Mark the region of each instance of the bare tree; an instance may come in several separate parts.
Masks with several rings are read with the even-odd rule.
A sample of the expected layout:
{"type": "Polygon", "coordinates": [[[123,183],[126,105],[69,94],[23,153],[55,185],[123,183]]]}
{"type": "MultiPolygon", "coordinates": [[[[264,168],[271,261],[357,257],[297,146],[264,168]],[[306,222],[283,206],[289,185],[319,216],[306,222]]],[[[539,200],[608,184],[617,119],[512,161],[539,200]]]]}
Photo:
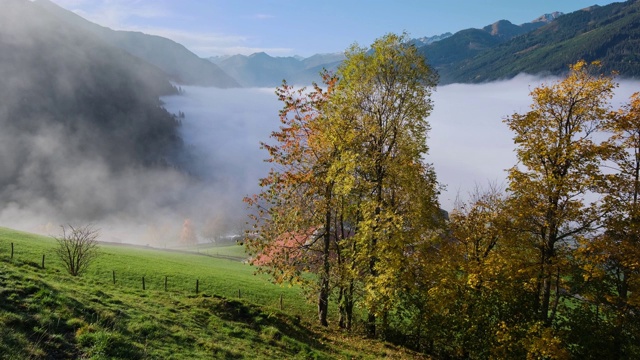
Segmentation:
{"type": "Polygon", "coordinates": [[[98,240],[99,234],[99,230],[90,225],[75,227],[69,225],[66,227],[61,225],[62,231],[62,236],[54,236],[58,244],[58,246],[55,251],[57,255],[63,262],[68,272],[73,276],[77,276],[85,272],[90,264],[99,254],[98,240]]]}

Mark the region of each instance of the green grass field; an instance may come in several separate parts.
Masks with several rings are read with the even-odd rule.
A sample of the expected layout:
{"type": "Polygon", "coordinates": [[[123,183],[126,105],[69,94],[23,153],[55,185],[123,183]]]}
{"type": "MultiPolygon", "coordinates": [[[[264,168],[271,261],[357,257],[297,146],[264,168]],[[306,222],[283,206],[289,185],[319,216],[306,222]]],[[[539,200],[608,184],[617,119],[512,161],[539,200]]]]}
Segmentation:
{"type": "Polygon", "coordinates": [[[233,245],[218,248],[196,249],[195,253],[184,251],[176,252],[146,248],[108,244],[101,245],[101,255],[82,277],[73,277],[67,274],[53,252],[56,242],[49,238],[0,228],[0,359],[60,359],[71,358],[110,359],[334,359],[414,358],[414,355],[382,343],[366,340],[333,328],[322,330],[313,325],[315,310],[313,305],[305,301],[299,288],[278,286],[270,283],[266,277],[254,275],[254,268],[239,261],[215,256],[244,257],[243,248],[233,245]],[[46,263],[42,269],[43,254],[46,263]],[[146,286],[142,290],[142,277],[146,286]]]}

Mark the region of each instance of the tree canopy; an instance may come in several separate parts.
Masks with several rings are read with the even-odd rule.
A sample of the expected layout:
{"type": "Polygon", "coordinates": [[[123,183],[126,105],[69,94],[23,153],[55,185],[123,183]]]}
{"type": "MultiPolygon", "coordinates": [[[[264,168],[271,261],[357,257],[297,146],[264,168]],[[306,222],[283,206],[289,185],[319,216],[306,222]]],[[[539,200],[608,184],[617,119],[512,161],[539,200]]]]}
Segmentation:
{"type": "Polygon", "coordinates": [[[335,74],[324,73],[323,86],[297,90],[285,83],[276,91],[283,104],[280,130],[272,133],[273,144],[264,144],[274,168],[261,182],[262,191],[246,201],[253,207],[253,229],[246,234],[253,264],[273,275],[274,281],[301,283],[309,296],[317,298],[319,323],[330,325],[329,300],[335,299],[339,326],[350,330],[355,323],[363,332],[443,358],[475,359],[498,358],[556,359],[634,358],[640,354],[639,262],[640,132],[640,95],[634,94],[627,105],[613,112],[609,102],[617,85],[613,75],[602,74],[600,63],[580,61],[570,66],[568,76],[530,91],[532,102],[529,112],[512,114],[503,121],[512,131],[518,163],[509,169],[506,189],[493,185],[487,189],[478,188],[467,201],[460,201],[449,216],[439,209],[437,198],[439,187],[433,168],[425,160],[428,155],[428,116],[432,107],[430,96],[438,78],[405,37],[391,34],[375,41],[368,49],[353,45],[346,53],[347,59],[335,74]]]}
{"type": "Polygon", "coordinates": [[[345,327],[349,327],[354,302],[360,299],[369,313],[369,332],[375,334],[376,316],[388,314],[404,271],[405,256],[411,247],[424,241],[425,227],[433,223],[437,209],[437,185],[433,169],[422,161],[427,152],[426,136],[429,128],[426,118],[431,110],[430,94],[437,77],[412,45],[407,45],[408,36],[391,34],[375,41],[369,49],[353,45],[346,53],[346,60],[335,75],[324,74],[324,89],[317,85],[311,90],[302,89],[295,91],[285,83],[276,91],[284,106],[281,112],[282,129],[271,134],[277,144],[264,144],[270,155],[269,161],[276,165],[267,177],[261,180],[262,192],[247,201],[256,208],[255,231],[247,238],[249,248],[256,253],[254,261],[276,276],[275,281],[302,281],[301,271],[312,271],[318,275],[313,287],[317,290],[320,322],[325,325],[329,294],[332,289],[337,292],[345,327]]]}

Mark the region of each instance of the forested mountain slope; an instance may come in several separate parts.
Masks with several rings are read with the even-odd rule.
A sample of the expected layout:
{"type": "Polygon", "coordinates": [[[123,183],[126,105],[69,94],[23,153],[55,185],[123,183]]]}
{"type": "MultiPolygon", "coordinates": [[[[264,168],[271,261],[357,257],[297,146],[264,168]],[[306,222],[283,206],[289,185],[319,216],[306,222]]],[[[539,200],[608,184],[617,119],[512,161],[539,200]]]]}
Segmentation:
{"type": "Polygon", "coordinates": [[[564,15],[536,30],[514,38],[504,43],[482,52],[471,58],[463,59],[440,68],[441,79],[444,83],[455,82],[481,82],[512,77],[520,73],[541,74],[560,74],[568,71],[568,65],[582,59],[589,61],[600,60],[603,64],[603,72],[618,71],[622,77],[640,77],[640,2],[632,0],[623,3],[615,3],[605,6],[595,6],[564,15]]]}
{"type": "MultiPolygon", "coordinates": [[[[159,97],[177,92],[162,71],[123,51],[107,44],[95,36],[81,31],[48,14],[33,2],[20,0],[5,0],[0,15],[0,178],[0,202],[19,206],[44,200],[57,205],[60,213],[65,199],[80,191],[80,184],[99,183],[109,173],[121,173],[133,168],[166,167],[181,146],[178,130],[179,121],[162,107],[159,97]]],[[[99,198],[98,194],[88,193],[83,199],[99,198]]]]}
{"type": "Polygon", "coordinates": [[[186,85],[211,86],[223,88],[239,87],[238,82],[213,63],[199,57],[180,44],[166,38],[132,31],[115,31],[90,22],[75,14],[60,7],[48,0],[36,0],[35,3],[48,13],[70,25],[96,36],[105,42],[119,48],[156,66],[166,73],[172,81],[186,85]]]}

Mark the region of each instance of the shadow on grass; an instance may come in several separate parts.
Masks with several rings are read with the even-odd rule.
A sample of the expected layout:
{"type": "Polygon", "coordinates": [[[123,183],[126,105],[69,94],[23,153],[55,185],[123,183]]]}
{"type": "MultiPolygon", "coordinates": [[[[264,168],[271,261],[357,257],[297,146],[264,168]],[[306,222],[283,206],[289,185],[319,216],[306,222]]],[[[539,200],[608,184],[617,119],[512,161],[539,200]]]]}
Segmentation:
{"type": "Polygon", "coordinates": [[[324,352],[331,352],[330,348],[323,344],[320,340],[322,336],[303,326],[299,317],[287,315],[279,311],[268,312],[258,306],[239,300],[215,296],[202,295],[196,299],[200,307],[207,309],[214,315],[225,321],[241,323],[259,333],[261,340],[272,346],[277,346],[282,350],[292,355],[307,351],[314,350],[324,352]]]}
{"type": "Polygon", "coordinates": [[[54,288],[38,277],[28,272],[4,271],[0,270],[0,354],[11,354],[10,358],[53,359],[64,359],[81,358],[97,346],[101,346],[101,355],[109,357],[118,357],[137,358],[141,355],[137,348],[126,341],[126,336],[114,336],[105,329],[113,328],[121,321],[124,314],[117,316],[105,316],[106,312],[93,308],[91,303],[86,304],[54,288]],[[83,332],[84,338],[78,335],[83,332]]]}

